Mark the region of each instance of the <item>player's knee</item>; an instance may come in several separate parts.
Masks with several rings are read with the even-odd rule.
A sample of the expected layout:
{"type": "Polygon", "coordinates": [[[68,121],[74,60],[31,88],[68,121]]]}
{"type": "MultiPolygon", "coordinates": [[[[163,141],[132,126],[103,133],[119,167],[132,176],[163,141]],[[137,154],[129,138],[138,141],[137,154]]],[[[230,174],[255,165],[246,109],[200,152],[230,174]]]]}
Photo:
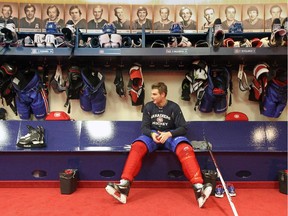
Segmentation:
{"type": "Polygon", "coordinates": [[[186,143],[183,143],[179,144],[176,148],[176,154],[180,160],[181,161],[183,161],[189,158],[194,156],[194,151],[191,145],[190,145],[186,143]]]}
{"type": "Polygon", "coordinates": [[[131,151],[133,151],[137,152],[137,153],[142,155],[143,153],[143,155],[147,153],[148,150],[145,143],[141,141],[138,141],[134,142],[131,146],[131,151]]]}

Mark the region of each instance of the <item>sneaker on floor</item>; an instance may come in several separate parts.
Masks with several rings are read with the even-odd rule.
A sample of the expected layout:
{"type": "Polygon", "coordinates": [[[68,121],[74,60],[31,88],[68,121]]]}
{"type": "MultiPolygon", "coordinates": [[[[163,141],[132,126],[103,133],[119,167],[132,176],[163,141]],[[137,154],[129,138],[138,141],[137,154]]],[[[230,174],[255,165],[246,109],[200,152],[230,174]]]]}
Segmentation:
{"type": "Polygon", "coordinates": [[[207,183],[204,185],[201,186],[203,187],[197,187],[194,185],[193,187],[197,201],[198,202],[199,208],[202,208],[206,201],[209,197],[212,191],[212,185],[211,183],[207,183]]]}
{"type": "Polygon", "coordinates": [[[106,188],[107,193],[114,197],[116,199],[120,202],[124,204],[126,203],[130,188],[130,181],[126,180],[121,180],[119,184],[109,182],[106,187],[105,190],[106,188]]]}
{"type": "Polygon", "coordinates": [[[224,197],[224,189],[222,185],[223,184],[218,184],[217,186],[216,184],[215,193],[215,197],[222,198],[224,197]]]}
{"type": "Polygon", "coordinates": [[[236,193],[235,188],[233,184],[227,184],[227,189],[229,193],[230,196],[232,197],[236,196],[236,193]]]}

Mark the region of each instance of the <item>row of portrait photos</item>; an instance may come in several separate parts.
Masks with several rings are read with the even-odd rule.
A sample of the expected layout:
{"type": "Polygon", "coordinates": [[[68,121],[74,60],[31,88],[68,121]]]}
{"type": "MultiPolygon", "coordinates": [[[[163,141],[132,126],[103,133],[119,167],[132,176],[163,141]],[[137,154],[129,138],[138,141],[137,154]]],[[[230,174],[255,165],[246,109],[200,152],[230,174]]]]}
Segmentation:
{"type": "Polygon", "coordinates": [[[118,33],[136,33],[142,31],[143,26],[147,32],[162,33],[168,33],[172,23],[176,22],[182,24],[185,33],[197,33],[206,32],[209,27],[213,27],[214,20],[219,17],[222,22],[222,26],[225,31],[228,31],[230,24],[236,21],[242,22],[244,32],[271,32],[272,19],[279,18],[282,22],[287,15],[287,5],[283,3],[275,4],[262,4],[257,6],[250,4],[226,5],[116,5],[82,4],[78,5],[68,4],[52,4],[0,3],[1,12],[1,16],[4,20],[13,19],[17,30],[21,32],[45,32],[46,23],[50,21],[56,22],[59,27],[63,28],[69,20],[73,22],[76,28],[79,28],[82,32],[95,33],[101,33],[104,23],[114,23],[118,33]]]}

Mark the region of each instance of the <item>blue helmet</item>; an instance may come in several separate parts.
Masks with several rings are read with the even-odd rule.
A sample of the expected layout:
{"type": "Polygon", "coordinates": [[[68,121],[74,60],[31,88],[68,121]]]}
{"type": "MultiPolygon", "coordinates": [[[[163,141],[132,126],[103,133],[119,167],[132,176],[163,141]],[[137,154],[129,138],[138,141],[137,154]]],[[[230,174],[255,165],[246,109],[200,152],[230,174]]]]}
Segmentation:
{"type": "Polygon", "coordinates": [[[116,29],[115,25],[112,23],[105,23],[102,28],[103,33],[114,34],[115,34],[117,30],[116,29]]]}
{"type": "Polygon", "coordinates": [[[58,31],[57,26],[55,22],[47,22],[46,25],[46,33],[51,34],[58,33],[58,31]]]}
{"type": "Polygon", "coordinates": [[[170,29],[169,28],[170,32],[171,33],[183,33],[184,31],[183,25],[180,23],[172,23],[170,29]]]}

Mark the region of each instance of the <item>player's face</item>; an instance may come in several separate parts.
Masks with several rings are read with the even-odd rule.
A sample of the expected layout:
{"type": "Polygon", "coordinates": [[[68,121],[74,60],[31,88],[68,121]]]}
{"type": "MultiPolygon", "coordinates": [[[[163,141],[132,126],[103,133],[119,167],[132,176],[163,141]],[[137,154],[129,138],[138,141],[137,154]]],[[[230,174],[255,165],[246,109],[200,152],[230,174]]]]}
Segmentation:
{"type": "Polygon", "coordinates": [[[164,99],[165,101],[165,96],[164,92],[163,94],[160,94],[158,89],[152,89],[151,94],[151,98],[154,104],[159,105],[163,102],[164,99]]]}
{"type": "Polygon", "coordinates": [[[185,9],[183,10],[182,11],[181,16],[184,21],[189,21],[191,18],[191,14],[189,10],[190,9],[185,9]]]}
{"type": "Polygon", "coordinates": [[[74,21],[78,21],[79,20],[81,15],[80,14],[79,9],[75,8],[76,9],[71,10],[70,15],[71,15],[71,19],[74,21]]]}
{"type": "Polygon", "coordinates": [[[228,8],[226,14],[226,16],[227,20],[231,20],[231,21],[235,19],[236,11],[235,12],[234,8],[228,8]]]}
{"type": "Polygon", "coordinates": [[[257,11],[249,11],[248,15],[250,20],[255,20],[256,19],[258,15],[257,11]]]}
{"type": "Polygon", "coordinates": [[[12,13],[9,7],[3,7],[2,9],[2,13],[4,18],[7,19],[12,15],[12,13]]]}
{"type": "Polygon", "coordinates": [[[207,21],[207,22],[211,23],[214,19],[214,11],[212,9],[208,9],[207,11],[206,9],[204,16],[207,21]]]}
{"type": "Polygon", "coordinates": [[[35,12],[32,6],[31,8],[27,8],[25,12],[27,18],[29,19],[33,19],[35,14],[35,12]]]}
{"type": "Polygon", "coordinates": [[[53,21],[53,20],[57,19],[57,12],[56,8],[50,8],[48,11],[48,15],[49,19],[53,21]]]}
{"type": "Polygon", "coordinates": [[[140,11],[142,10],[138,11],[138,16],[139,20],[145,20],[147,15],[146,11],[144,10],[140,11]]]}
{"type": "Polygon", "coordinates": [[[123,9],[116,9],[116,17],[120,20],[124,19],[124,14],[123,9]]]}
{"type": "Polygon", "coordinates": [[[100,8],[95,8],[94,7],[93,14],[95,18],[96,19],[100,19],[102,16],[102,9],[100,8]]]}
{"type": "Polygon", "coordinates": [[[279,7],[275,7],[271,9],[271,13],[272,19],[279,18],[280,18],[281,10],[279,7]]]}
{"type": "Polygon", "coordinates": [[[169,15],[169,13],[167,9],[161,9],[160,11],[160,15],[162,20],[167,20],[169,15]]]}

